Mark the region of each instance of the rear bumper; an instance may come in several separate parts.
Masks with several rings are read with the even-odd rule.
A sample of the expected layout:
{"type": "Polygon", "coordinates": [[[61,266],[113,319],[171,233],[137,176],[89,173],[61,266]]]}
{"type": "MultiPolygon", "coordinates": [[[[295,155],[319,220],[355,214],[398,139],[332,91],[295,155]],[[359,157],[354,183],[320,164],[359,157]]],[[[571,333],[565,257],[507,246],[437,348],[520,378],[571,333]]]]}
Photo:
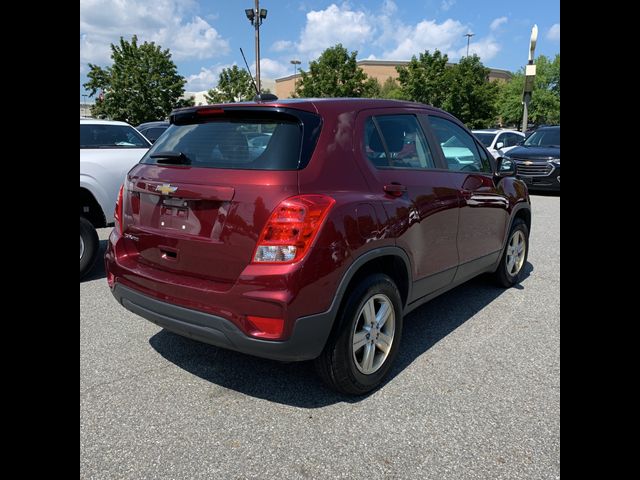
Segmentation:
{"type": "Polygon", "coordinates": [[[167,303],[140,293],[116,282],[112,290],[113,295],[125,308],[174,333],[216,346],[260,357],[284,361],[296,361],[309,360],[319,356],[329,335],[332,324],[331,312],[323,313],[299,318],[295,323],[291,336],[285,341],[269,341],[249,337],[231,322],[221,317],[167,303]]]}

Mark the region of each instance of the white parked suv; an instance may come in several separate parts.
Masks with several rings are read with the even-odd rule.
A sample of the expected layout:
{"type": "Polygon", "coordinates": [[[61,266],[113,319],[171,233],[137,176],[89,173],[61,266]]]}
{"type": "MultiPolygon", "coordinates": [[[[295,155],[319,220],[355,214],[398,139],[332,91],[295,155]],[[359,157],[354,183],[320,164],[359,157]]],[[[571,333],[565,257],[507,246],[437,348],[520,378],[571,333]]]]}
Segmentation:
{"type": "Polygon", "coordinates": [[[124,122],[88,119],[80,118],[80,277],[87,273],[94,264],[99,248],[98,236],[95,229],[108,226],[114,222],[113,213],[119,189],[127,172],[139,161],[151,145],[148,140],[130,125],[124,122]]]}
{"type": "Polygon", "coordinates": [[[472,132],[483,144],[495,158],[501,157],[507,152],[517,146],[517,144],[525,139],[525,135],[523,133],[516,130],[498,129],[481,129],[477,130],[472,130],[472,132]]]}

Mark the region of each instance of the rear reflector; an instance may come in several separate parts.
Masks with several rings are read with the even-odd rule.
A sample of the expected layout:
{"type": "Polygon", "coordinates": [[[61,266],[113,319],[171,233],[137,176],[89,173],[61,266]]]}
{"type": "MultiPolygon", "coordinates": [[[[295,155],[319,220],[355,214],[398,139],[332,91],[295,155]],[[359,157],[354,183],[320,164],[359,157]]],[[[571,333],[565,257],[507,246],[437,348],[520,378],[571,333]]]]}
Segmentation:
{"type": "Polygon", "coordinates": [[[246,316],[250,329],[249,334],[254,337],[268,339],[277,339],[281,337],[284,329],[284,319],[253,316],[246,316]]]}
{"type": "Polygon", "coordinates": [[[301,195],[286,199],[280,203],[272,213],[260,235],[253,258],[253,263],[290,263],[300,260],[306,254],[322,226],[327,215],[335,202],[333,198],[323,195],[301,195]]]}

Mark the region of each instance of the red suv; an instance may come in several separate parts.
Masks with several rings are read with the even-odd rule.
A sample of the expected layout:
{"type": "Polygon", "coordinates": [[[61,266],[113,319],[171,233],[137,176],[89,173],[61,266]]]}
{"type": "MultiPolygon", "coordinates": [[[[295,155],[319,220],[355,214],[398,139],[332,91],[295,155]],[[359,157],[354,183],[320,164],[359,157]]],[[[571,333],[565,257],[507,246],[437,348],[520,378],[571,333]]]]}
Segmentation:
{"type": "Polygon", "coordinates": [[[411,102],[364,99],[297,99],[194,107],[172,111],[169,128],[127,176],[116,205],[116,220],[105,257],[108,282],[116,299],[126,308],[168,330],[207,343],[261,357],[287,361],[315,360],[319,374],[331,387],[348,394],[361,394],[376,388],[390,368],[400,345],[404,315],[427,301],[483,272],[492,272],[505,288],[518,282],[527,258],[531,211],[526,185],[514,177],[514,167],[509,160],[495,159],[456,118],[438,109],[411,102]]]}

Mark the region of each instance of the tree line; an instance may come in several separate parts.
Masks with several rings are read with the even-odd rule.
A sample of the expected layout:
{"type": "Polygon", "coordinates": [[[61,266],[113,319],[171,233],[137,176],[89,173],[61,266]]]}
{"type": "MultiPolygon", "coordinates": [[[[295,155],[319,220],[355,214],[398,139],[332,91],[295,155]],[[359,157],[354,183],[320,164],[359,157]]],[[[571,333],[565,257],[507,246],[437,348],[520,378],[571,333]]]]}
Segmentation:
{"type": "MultiPolygon", "coordinates": [[[[294,97],[366,97],[415,101],[446,110],[458,118],[470,128],[486,128],[500,125],[517,127],[522,117],[522,93],[524,82],[524,68],[512,74],[512,79],[506,82],[489,81],[490,69],[484,66],[477,55],[464,57],[457,64],[448,65],[448,56],[436,49],[433,53],[426,51],[413,56],[407,65],[395,67],[398,73],[397,79],[390,77],[382,84],[367,75],[356,63],[357,51],[348,52],[340,43],[325,50],[317,59],[310,62],[308,71],[301,70],[294,97]]],[[[95,117],[126,121],[133,124],[165,118],[173,108],[194,105],[193,97],[183,101],[185,79],[178,74],[168,49],[163,50],[152,42],[139,43],[135,35],[130,42],[121,38],[118,45],[111,45],[113,64],[106,69],[89,63],[88,81],[83,85],[92,97],[99,93],[91,112],[95,117]]],[[[529,121],[536,124],[560,124],[560,54],[552,60],[542,54],[536,58],[537,72],[534,91],[529,110],[529,121]]],[[[224,103],[251,100],[256,92],[250,73],[235,65],[220,72],[217,87],[208,91],[204,98],[211,103],[224,103]]]]}

